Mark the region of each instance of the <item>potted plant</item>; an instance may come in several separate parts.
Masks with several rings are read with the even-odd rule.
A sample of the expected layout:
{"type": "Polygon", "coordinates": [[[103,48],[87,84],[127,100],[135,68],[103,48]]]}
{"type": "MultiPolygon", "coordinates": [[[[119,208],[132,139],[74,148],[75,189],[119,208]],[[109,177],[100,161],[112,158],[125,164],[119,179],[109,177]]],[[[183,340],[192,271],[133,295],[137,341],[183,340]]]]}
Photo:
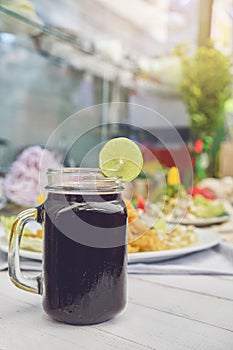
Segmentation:
{"type": "MultiPolygon", "coordinates": [[[[190,125],[194,140],[200,140],[206,143],[206,137],[214,140],[212,147],[207,147],[208,153],[203,153],[203,167],[210,170],[209,175],[214,175],[214,171],[215,167],[213,154],[215,155],[224,136],[224,103],[231,95],[231,86],[232,80],[230,58],[226,56],[213,47],[213,43],[209,43],[207,47],[199,47],[193,56],[188,56],[180,51],[180,56],[182,61],[183,71],[183,79],[180,85],[180,89],[184,103],[185,103],[190,117],[190,125]],[[206,156],[209,155],[209,162],[206,156]],[[211,155],[213,160],[211,163],[211,155]]],[[[202,172],[202,177],[206,176],[206,171],[202,172]]],[[[199,155],[199,167],[202,162],[199,155]]],[[[204,146],[203,151],[206,151],[204,146]]]]}

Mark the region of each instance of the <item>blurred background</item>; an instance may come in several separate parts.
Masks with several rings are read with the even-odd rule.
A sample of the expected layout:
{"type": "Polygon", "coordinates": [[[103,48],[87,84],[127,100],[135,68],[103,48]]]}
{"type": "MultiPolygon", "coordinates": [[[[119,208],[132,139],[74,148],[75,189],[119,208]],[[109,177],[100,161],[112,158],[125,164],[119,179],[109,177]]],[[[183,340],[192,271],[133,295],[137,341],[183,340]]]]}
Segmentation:
{"type": "MultiPolygon", "coordinates": [[[[36,144],[44,146],[53,130],[70,115],[86,107],[109,102],[109,107],[103,107],[95,118],[101,123],[122,122],[121,128],[96,129],[82,141],[82,149],[85,154],[94,138],[96,143],[102,139],[124,134],[148,146],[165,165],[171,166],[172,162],[167,151],[159,140],[142,131],[135,130],[134,124],[148,131],[157,130],[166,140],[167,147],[180,148],[170,131],[170,127],[161,122],[161,118],[142,118],[141,114],[129,106],[122,111],[110,108],[112,102],[127,102],[151,108],[164,116],[178,131],[187,146],[192,140],[192,124],[190,108],[180,89],[184,76],[180,54],[194,55],[198,47],[208,46],[209,38],[213,39],[215,49],[219,50],[224,57],[232,56],[233,32],[233,1],[229,0],[75,0],[35,0],[29,1],[0,1],[0,104],[1,108],[0,149],[0,164],[2,169],[8,168],[15,156],[25,147],[36,144]],[[131,127],[124,125],[129,123],[131,127]]],[[[73,165],[80,165],[80,156],[74,151],[69,161],[73,165]]],[[[231,130],[231,107],[229,107],[229,118],[224,121],[224,128],[231,130]]],[[[65,136],[60,141],[59,148],[65,148],[65,136]]],[[[224,131],[224,139],[230,138],[232,133],[224,131]]],[[[86,122],[84,117],[79,123],[86,122]]]]}

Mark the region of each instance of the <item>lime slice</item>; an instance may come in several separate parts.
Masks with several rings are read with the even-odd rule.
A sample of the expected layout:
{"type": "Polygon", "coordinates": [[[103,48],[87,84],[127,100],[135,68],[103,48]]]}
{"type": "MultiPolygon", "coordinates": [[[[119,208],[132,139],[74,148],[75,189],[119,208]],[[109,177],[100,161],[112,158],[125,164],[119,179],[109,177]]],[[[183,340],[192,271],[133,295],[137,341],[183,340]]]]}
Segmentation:
{"type": "Polygon", "coordinates": [[[101,150],[99,154],[99,166],[105,176],[109,177],[114,176],[120,177],[122,182],[130,182],[138,176],[142,169],[143,163],[143,159],[142,154],[139,147],[132,141],[127,138],[120,137],[112,139],[105,144],[101,150]]]}

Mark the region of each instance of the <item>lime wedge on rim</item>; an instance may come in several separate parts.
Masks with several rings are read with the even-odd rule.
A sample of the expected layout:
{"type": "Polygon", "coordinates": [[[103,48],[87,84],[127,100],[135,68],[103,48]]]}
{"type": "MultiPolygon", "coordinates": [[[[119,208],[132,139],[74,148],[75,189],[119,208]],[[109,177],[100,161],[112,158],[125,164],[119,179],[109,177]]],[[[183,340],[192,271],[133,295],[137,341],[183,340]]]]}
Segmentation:
{"type": "Polygon", "coordinates": [[[122,182],[130,182],[138,176],[142,169],[143,163],[143,159],[141,151],[137,144],[127,138],[123,137],[122,137],[112,139],[104,144],[99,154],[99,166],[102,172],[106,177],[117,176],[121,179],[122,182]]]}

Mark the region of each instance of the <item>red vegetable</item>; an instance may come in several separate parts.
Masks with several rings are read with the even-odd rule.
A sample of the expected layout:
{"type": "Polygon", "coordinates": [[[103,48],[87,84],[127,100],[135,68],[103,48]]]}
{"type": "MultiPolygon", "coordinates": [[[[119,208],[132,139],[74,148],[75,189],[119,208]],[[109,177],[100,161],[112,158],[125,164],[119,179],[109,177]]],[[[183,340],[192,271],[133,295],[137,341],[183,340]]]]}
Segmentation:
{"type": "Polygon", "coordinates": [[[210,190],[208,188],[204,188],[196,186],[193,187],[189,189],[188,188],[188,193],[192,195],[192,197],[195,197],[197,195],[201,195],[206,198],[212,200],[216,199],[216,197],[214,193],[210,190]]]}
{"type": "Polygon", "coordinates": [[[145,201],[143,197],[139,195],[138,197],[137,195],[137,205],[138,209],[142,209],[144,212],[145,208],[145,201]]]}
{"type": "Polygon", "coordinates": [[[203,150],[204,144],[202,140],[198,139],[198,141],[197,139],[194,145],[194,149],[197,154],[200,154],[203,150]]]}

